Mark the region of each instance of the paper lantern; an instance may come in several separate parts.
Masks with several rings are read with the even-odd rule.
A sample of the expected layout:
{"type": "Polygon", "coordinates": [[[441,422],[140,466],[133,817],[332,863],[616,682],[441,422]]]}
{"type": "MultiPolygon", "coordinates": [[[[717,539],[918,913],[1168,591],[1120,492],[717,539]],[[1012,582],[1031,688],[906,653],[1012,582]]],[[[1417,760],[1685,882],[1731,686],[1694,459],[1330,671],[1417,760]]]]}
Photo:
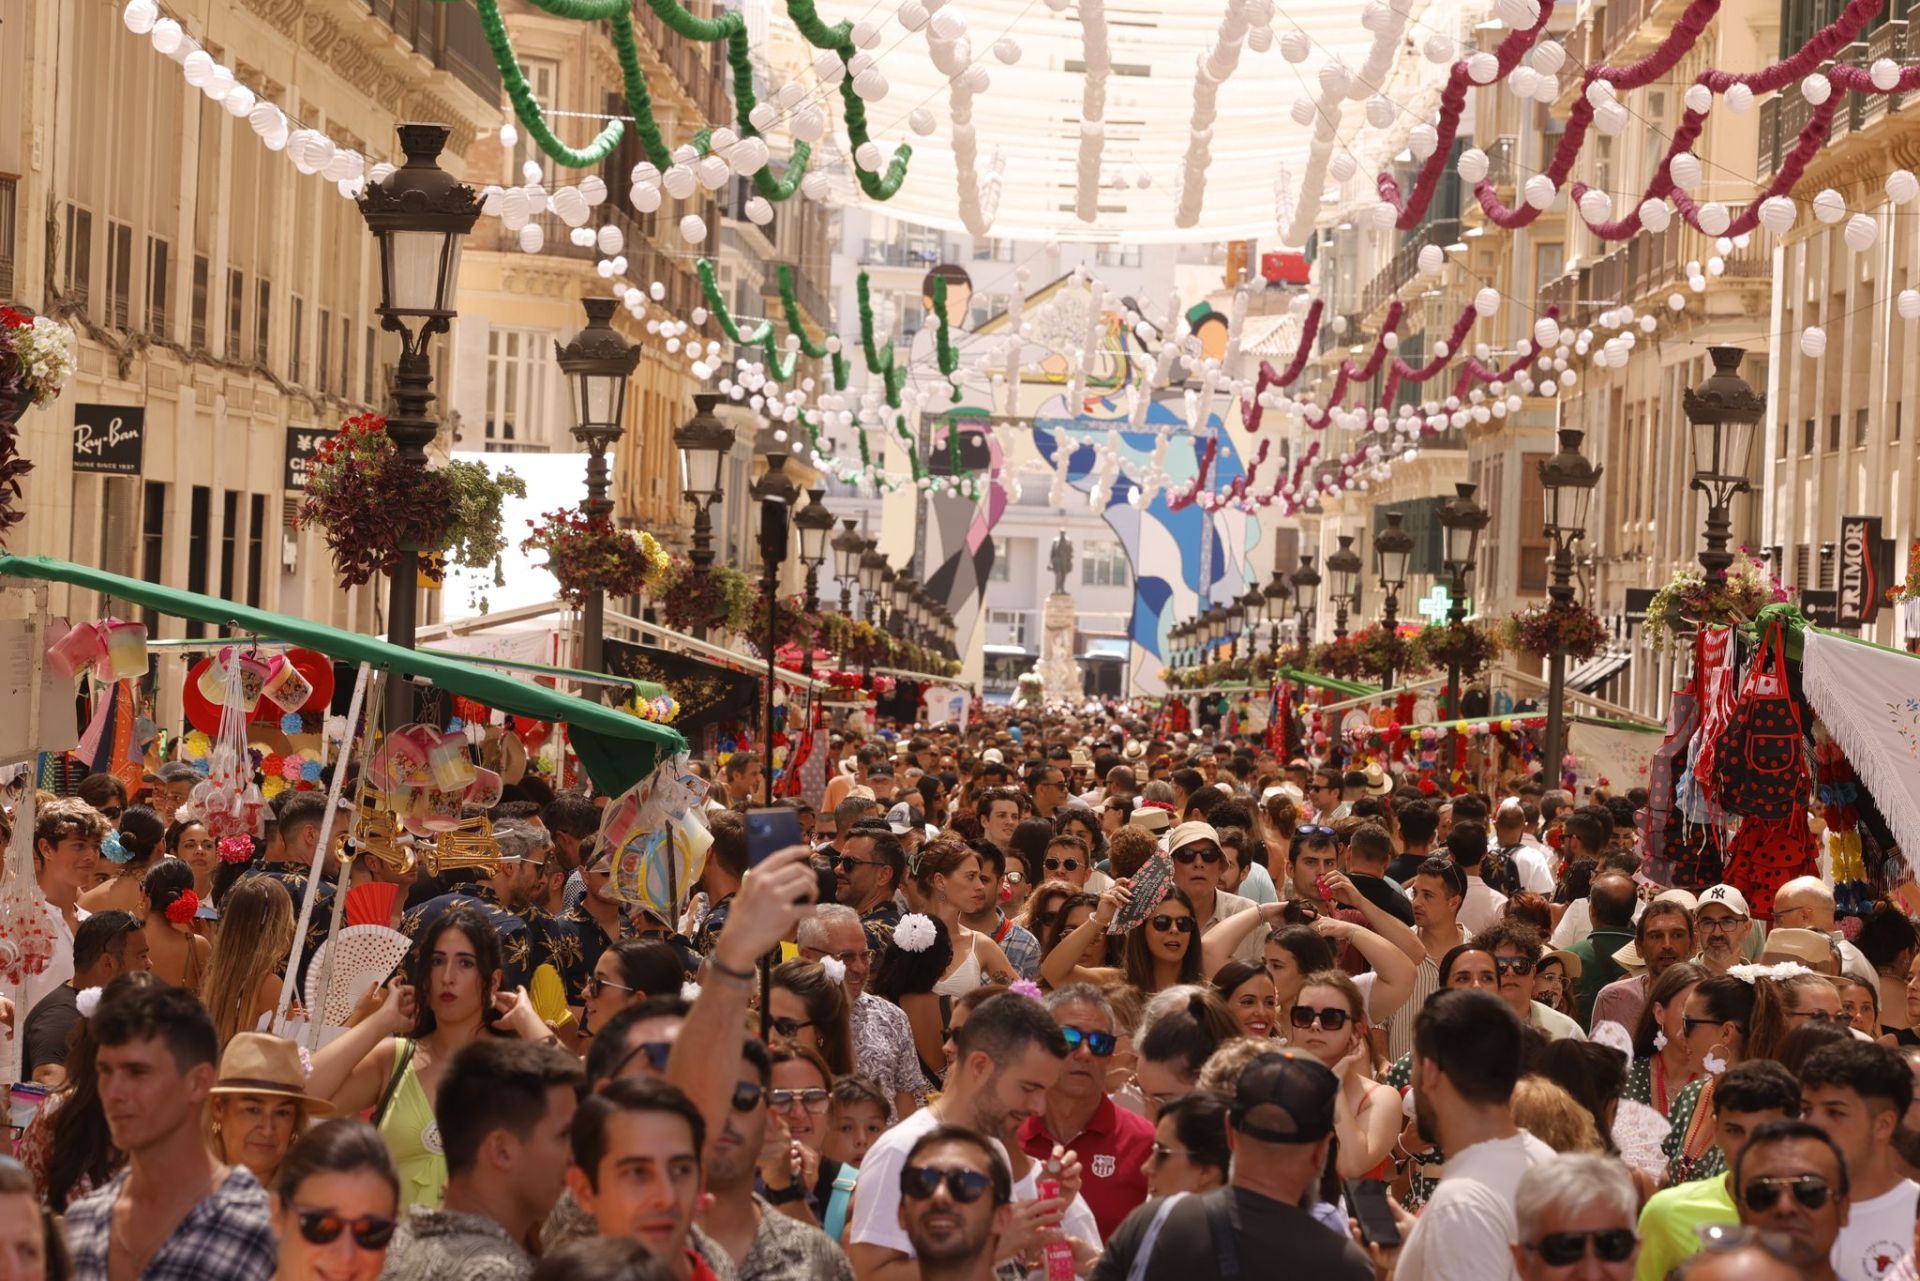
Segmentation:
{"type": "Polygon", "coordinates": [[[1531,98],[1541,77],[1530,67],[1523,64],[1514,68],[1508,75],[1507,83],[1511,91],[1522,98],[1531,98]]]}
{"type": "Polygon", "coordinates": [[[1908,289],[1902,291],[1897,295],[1896,305],[1898,312],[1903,319],[1910,321],[1920,319],[1920,290],[1908,289]]]}
{"type": "Polygon", "coordinates": [[[1560,326],[1555,318],[1547,316],[1536,320],[1533,327],[1533,333],[1536,343],[1542,348],[1554,346],[1560,337],[1560,326]]]}
{"type": "Polygon", "coordinates": [[[1813,200],[1813,210],[1817,220],[1829,225],[1837,223],[1846,216],[1847,209],[1844,198],[1835,189],[1827,188],[1817,193],[1813,200]]]}
{"type": "Polygon", "coordinates": [[[1871,216],[1864,213],[1857,213],[1847,220],[1843,233],[1843,240],[1853,252],[1863,252],[1873,246],[1878,238],[1878,222],[1871,216]]]}
{"type": "Polygon", "coordinates": [[[1713,101],[1713,93],[1707,86],[1697,83],[1690,86],[1683,96],[1683,102],[1687,110],[1696,114],[1703,115],[1710,111],[1713,101]]]}
{"type": "Polygon", "coordinates": [[[1725,91],[1724,98],[1729,110],[1736,114],[1743,114],[1750,110],[1754,102],[1754,92],[1750,87],[1742,83],[1736,83],[1725,91]]]}
{"type": "Polygon", "coordinates": [[[158,18],[150,30],[149,37],[155,51],[170,57],[182,44],[185,38],[183,30],[176,20],[169,18],[158,18]]]}
{"type": "Polygon", "coordinates": [[[1619,134],[1627,127],[1631,118],[1630,113],[1624,104],[1614,100],[1610,100],[1595,108],[1595,123],[1602,133],[1610,136],[1619,134]]]}
{"type": "Polygon", "coordinates": [[[916,31],[926,24],[929,15],[926,6],[918,0],[905,0],[896,11],[896,16],[903,27],[909,31],[916,31]]]}
{"type": "Polygon", "coordinates": [[[1700,160],[1689,151],[1683,151],[1672,156],[1669,162],[1669,174],[1675,184],[1680,190],[1690,192],[1699,184],[1701,173],[1700,160]]]}
{"type": "Polygon", "coordinates": [[[1484,85],[1492,83],[1499,75],[1499,60],[1492,52],[1481,51],[1474,54],[1467,59],[1468,78],[1475,84],[1484,85]]]}
{"type": "Polygon", "coordinates": [[[1356,173],[1357,163],[1350,152],[1343,151],[1334,155],[1329,162],[1329,173],[1335,182],[1345,182],[1356,173]]]}
{"type": "Polygon", "coordinates": [[[1697,219],[1700,231],[1711,236],[1717,236],[1725,232],[1730,223],[1730,216],[1724,204],[1716,201],[1708,201],[1701,205],[1697,212],[1697,219]]]}
{"type": "Polygon", "coordinates": [[[1647,230],[1657,234],[1665,230],[1671,222],[1672,210],[1663,200],[1649,198],[1640,205],[1639,210],[1642,226],[1647,230]]]}
{"type": "Polygon", "coordinates": [[[1889,174],[1885,182],[1885,190],[1889,200],[1896,204],[1903,205],[1912,201],[1916,195],[1920,195],[1920,179],[1916,179],[1914,174],[1904,169],[1896,169],[1889,174]]]}
{"type": "Polygon", "coordinates": [[[594,242],[601,254],[609,256],[620,254],[625,247],[623,230],[617,225],[609,224],[599,228],[594,235],[594,242]]]}
{"type": "Polygon", "coordinates": [[[1531,63],[1536,70],[1544,76],[1555,76],[1565,63],[1566,53],[1564,47],[1557,41],[1547,40],[1535,47],[1530,58],[1531,63]]]}
{"type": "Polygon", "coordinates": [[[1827,76],[1818,71],[1805,77],[1801,83],[1802,97],[1811,105],[1818,106],[1827,101],[1832,92],[1832,85],[1827,76]]]}
{"type": "Polygon", "coordinates": [[[679,232],[682,238],[689,243],[700,243],[706,239],[708,232],[707,225],[702,217],[696,214],[689,214],[680,219],[679,232]]]}
{"type": "Polygon", "coordinates": [[[1393,228],[1399,219],[1399,210],[1393,203],[1382,201],[1373,206],[1371,212],[1373,220],[1375,226],[1383,230],[1393,228]]]}
{"type": "Polygon", "coordinates": [[[1816,326],[1805,329],[1800,338],[1800,348],[1807,357],[1819,359],[1826,351],[1827,337],[1823,329],[1816,326]]]}
{"type": "Polygon", "coordinates": [[[668,195],[677,200],[682,200],[692,196],[697,185],[697,181],[691,167],[676,163],[662,174],[661,182],[668,195]]]}
{"type": "Polygon", "coordinates": [[[860,168],[869,172],[878,172],[883,165],[883,155],[877,143],[869,140],[856,147],[854,156],[855,162],[860,168]]]}
{"type": "Polygon", "coordinates": [[[1445,266],[1445,253],[1441,246],[1434,244],[1427,244],[1420,249],[1417,256],[1417,265],[1422,274],[1438,274],[1445,266]]]}
{"type": "Polygon", "coordinates": [[[1584,96],[1589,105],[1597,109],[1604,103],[1616,100],[1616,95],[1612,83],[1603,78],[1598,78],[1588,83],[1584,92],[1584,96]]]}
{"type": "Polygon", "coordinates": [[[1290,115],[1295,123],[1303,127],[1311,126],[1317,117],[1317,108],[1311,99],[1303,96],[1295,99],[1290,108],[1290,115]]]}
{"type": "Polygon", "coordinates": [[[1283,59],[1290,63],[1297,64],[1305,62],[1312,54],[1312,39],[1303,31],[1298,29],[1290,29],[1280,37],[1280,48],[1283,59]]]}
{"type": "Polygon", "coordinates": [[[1364,108],[1364,113],[1369,125],[1377,129],[1384,129],[1392,124],[1398,113],[1398,108],[1391,100],[1383,96],[1369,98],[1364,108]]]}
{"type": "Polygon", "coordinates": [[[1454,41],[1444,34],[1436,33],[1428,36],[1423,43],[1422,52],[1429,62],[1436,64],[1447,64],[1453,60],[1455,49],[1454,41]]]}
{"type": "Polygon", "coordinates": [[[1757,214],[1760,225],[1769,232],[1778,235],[1786,233],[1792,226],[1796,217],[1796,207],[1793,201],[1787,197],[1775,195],[1761,201],[1757,214]]]}
{"type": "Polygon", "coordinates": [[[763,101],[755,104],[749,113],[749,123],[756,130],[765,131],[773,127],[778,119],[778,110],[772,103],[763,101]]]}
{"type": "Polygon", "coordinates": [[[545,230],[542,224],[535,222],[529,222],[519,228],[518,235],[518,243],[522,251],[529,254],[537,254],[543,250],[545,243],[545,230]]]}
{"type": "Polygon", "coordinates": [[[1347,68],[1336,59],[1323,64],[1318,74],[1318,81],[1323,92],[1335,98],[1344,95],[1350,83],[1350,74],[1347,68]]]}
{"type": "Polygon", "coordinates": [[[748,220],[758,226],[765,226],[773,220],[774,212],[771,203],[759,195],[753,195],[745,202],[744,211],[748,220]]]}
{"type": "Polygon", "coordinates": [[[1481,288],[1475,295],[1473,306],[1477,314],[1482,317],[1491,317],[1498,312],[1501,302],[1499,292],[1489,286],[1481,288]]]}
{"type": "Polygon", "coordinates": [[[151,0],[131,0],[123,11],[122,20],[127,29],[135,34],[145,35],[151,32],[159,16],[157,5],[151,0]]]}
{"type": "Polygon", "coordinates": [[[1899,83],[1901,71],[1900,65],[1892,59],[1883,57],[1874,60],[1869,69],[1869,78],[1875,89],[1883,93],[1892,91],[1899,83]]]}
{"type": "Polygon", "coordinates": [[[1487,177],[1490,167],[1489,157],[1484,151],[1476,147],[1470,147],[1462,152],[1456,164],[1457,171],[1462,181],[1470,185],[1476,185],[1487,177]]]}
{"type": "Polygon", "coordinates": [[[1590,224],[1602,223],[1611,220],[1613,207],[1611,198],[1607,192],[1591,187],[1581,195],[1578,204],[1581,215],[1590,224]]]}
{"type": "Polygon", "coordinates": [[[1529,177],[1523,185],[1523,192],[1526,202],[1534,208],[1543,210],[1550,206],[1558,192],[1551,178],[1544,174],[1536,174],[1529,177]]]}
{"type": "Polygon", "coordinates": [[[197,50],[187,55],[181,64],[183,75],[188,84],[196,88],[204,88],[212,79],[216,64],[212,56],[203,50],[197,50]]]}

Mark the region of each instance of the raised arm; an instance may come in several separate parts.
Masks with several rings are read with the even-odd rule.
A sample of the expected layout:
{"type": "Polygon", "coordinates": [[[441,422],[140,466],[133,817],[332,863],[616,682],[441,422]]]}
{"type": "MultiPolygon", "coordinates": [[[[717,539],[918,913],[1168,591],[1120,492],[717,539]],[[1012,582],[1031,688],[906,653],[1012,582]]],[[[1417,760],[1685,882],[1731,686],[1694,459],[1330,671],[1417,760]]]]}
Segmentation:
{"type": "Polygon", "coordinates": [[[1372,996],[1369,1003],[1369,1018],[1376,1024],[1381,1023],[1405,1004],[1412,994],[1417,969],[1395,945],[1379,935],[1348,921],[1324,917],[1315,921],[1314,928],[1323,936],[1338,942],[1351,943],[1372,968],[1376,977],[1372,996]]]}
{"type": "Polygon", "coordinates": [[[1202,974],[1211,975],[1233,958],[1247,937],[1257,929],[1271,929],[1283,921],[1284,904],[1277,902],[1257,905],[1241,910],[1215,922],[1202,937],[1203,955],[1202,974]]]}
{"type": "Polygon", "coordinates": [[[1394,944],[1416,967],[1425,957],[1425,950],[1416,933],[1407,925],[1366,898],[1342,872],[1331,872],[1327,878],[1328,893],[1338,902],[1362,913],[1373,932],[1394,944]]]}
{"type": "Polygon", "coordinates": [[[412,1026],[414,993],[407,983],[396,981],[387,988],[383,998],[372,1013],[314,1052],[308,1080],[309,1093],[329,1100],[341,1114],[360,1112],[377,1105],[392,1070],[397,1042],[412,1026]]]}
{"type": "Polygon", "coordinates": [[[1096,939],[1103,936],[1119,910],[1130,898],[1130,891],[1124,884],[1117,884],[1102,895],[1092,916],[1059,940],[1052,952],[1041,960],[1040,974],[1050,988],[1058,988],[1073,982],[1094,981],[1093,971],[1079,964],[1096,939]]]}

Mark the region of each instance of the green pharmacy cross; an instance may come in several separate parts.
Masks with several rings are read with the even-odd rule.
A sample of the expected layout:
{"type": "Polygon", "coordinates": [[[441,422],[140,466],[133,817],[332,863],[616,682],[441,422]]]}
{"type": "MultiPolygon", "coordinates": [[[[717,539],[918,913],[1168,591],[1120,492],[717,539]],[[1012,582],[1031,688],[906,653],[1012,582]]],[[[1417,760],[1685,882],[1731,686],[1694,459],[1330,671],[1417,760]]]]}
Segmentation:
{"type": "MultiPolygon", "coordinates": [[[[1426,596],[1420,599],[1417,604],[1417,610],[1420,616],[1433,624],[1445,622],[1453,601],[1445,584],[1435,584],[1426,596]]],[[[1470,615],[1472,611],[1472,603],[1469,599],[1464,602],[1466,612],[1470,615]]]]}

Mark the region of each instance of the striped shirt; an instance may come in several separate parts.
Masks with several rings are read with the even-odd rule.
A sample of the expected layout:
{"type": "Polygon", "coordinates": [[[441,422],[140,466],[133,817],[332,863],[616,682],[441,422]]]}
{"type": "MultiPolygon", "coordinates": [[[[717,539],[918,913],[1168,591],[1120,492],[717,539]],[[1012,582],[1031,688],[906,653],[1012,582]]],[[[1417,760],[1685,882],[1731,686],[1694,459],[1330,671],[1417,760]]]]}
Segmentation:
{"type": "MultiPolygon", "coordinates": [[[[1394,1060],[1412,1051],[1415,1019],[1427,1000],[1439,986],[1439,961],[1429,953],[1417,966],[1411,995],[1407,1001],[1388,1021],[1388,1057],[1394,1060]]],[[[1457,924],[1461,943],[1467,942],[1471,936],[1465,926],[1457,924]]]]}

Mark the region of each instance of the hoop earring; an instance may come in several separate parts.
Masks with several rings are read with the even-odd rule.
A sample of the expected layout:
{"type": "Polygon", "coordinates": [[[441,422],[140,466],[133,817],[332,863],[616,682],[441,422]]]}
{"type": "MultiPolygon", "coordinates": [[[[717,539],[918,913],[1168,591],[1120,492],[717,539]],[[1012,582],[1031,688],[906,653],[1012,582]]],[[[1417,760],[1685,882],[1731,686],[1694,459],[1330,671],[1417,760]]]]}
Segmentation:
{"type": "Polygon", "coordinates": [[[1727,1059],[1719,1052],[1729,1048],[1722,1043],[1716,1041],[1709,1048],[1703,1060],[1703,1069],[1711,1076],[1717,1076],[1726,1071],[1729,1065],[1727,1059]]]}

